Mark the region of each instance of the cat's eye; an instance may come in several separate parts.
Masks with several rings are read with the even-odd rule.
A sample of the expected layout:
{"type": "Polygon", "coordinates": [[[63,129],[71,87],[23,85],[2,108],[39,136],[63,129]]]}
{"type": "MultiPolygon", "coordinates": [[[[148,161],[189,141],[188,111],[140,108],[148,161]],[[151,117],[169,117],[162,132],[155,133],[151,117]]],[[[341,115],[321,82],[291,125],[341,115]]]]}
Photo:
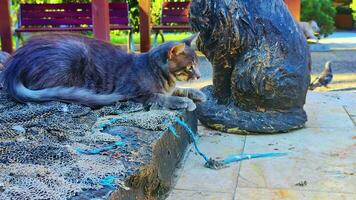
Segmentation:
{"type": "Polygon", "coordinates": [[[189,65],[191,66],[186,67],[186,70],[191,71],[193,70],[193,65],[189,65]]]}

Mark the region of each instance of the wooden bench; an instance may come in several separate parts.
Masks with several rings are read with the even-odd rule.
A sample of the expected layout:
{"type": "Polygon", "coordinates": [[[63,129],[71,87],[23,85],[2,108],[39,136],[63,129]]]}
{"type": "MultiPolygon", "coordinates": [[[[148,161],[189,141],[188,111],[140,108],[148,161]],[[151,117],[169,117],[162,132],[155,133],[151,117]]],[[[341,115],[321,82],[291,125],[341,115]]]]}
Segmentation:
{"type": "MultiPolygon", "coordinates": [[[[18,21],[18,25],[15,31],[18,37],[17,40],[17,48],[19,39],[23,40],[21,33],[28,32],[46,32],[89,31],[93,31],[92,22],[92,8],[90,3],[66,3],[64,4],[20,4],[20,7],[18,21]]],[[[128,47],[129,51],[134,50],[133,29],[129,24],[129,10],[128,3],[117,2],[117,3],[109,3],[110,27],[111,30],[123,30],[129,32],[129,36],[128,47]]]]}
{"type": "Polygon", "coordinates": [[[161,17],[160,22],[161,20],[161,24],[157,26],[153,26],[152,29],[155,33],[154,41],[153,42],[153,46],[157,46],[157,39],[158,35],[160,35],[163,42],[164,42],[164,37],[163,32],[166,31],[180,31],[182,32],[187,31],[191,31],[191,27],[189,24],[189,14],[190,2],[188,1],[186,2],[163,2],[162,6],[161,17]]]}

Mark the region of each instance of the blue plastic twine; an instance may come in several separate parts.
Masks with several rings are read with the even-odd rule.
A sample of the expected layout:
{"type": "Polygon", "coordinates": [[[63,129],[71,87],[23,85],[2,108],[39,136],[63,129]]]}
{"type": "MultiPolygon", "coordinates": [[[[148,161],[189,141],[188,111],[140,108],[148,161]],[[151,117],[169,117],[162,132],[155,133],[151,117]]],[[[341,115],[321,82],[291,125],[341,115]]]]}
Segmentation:
{"type": "Polygon", "coordinates": [[[169,126],[168,127],[168,128],[171,133],[177,138],[181,137],[177,134],[177,133],[176,129],[172,126],[170,124],[169,120],[167,119],[163,121],[165,122],[164,123],[169,126]]]}
{"type": "MultiPolygon", "coordinates": [[[[216,160],[211,158],[202,152],[197,145],[197,140],[195,136],[196,134],[192,130],[184,121],[177,117],[176,116],[175,120],[178,124],[184,128],[188,134],[192,139],[195,150],[201,157],[203,157],[206,162],[204,166],[208,168],[214,169],[218,169],[222,168],[227,167],[228,164],[235,162],[239,162],[239,161],[251,159],[255,158],[272,157],[276,157],[285,156],[288,154],[286,153],[274,153],[276,152],[270,153],[264,153],[248,154],[232,155],[227,157],[223,160],[216,160]]],[[[176,130],[171,124],[168,128],[170,132],[174,135],[178,135],[176,130]]]]}
{"type": "Polygon", "coordinates": [[[112,188],[115,188],[114,181],[115,183],[115,179],[119,178],[115,176],[106,176],[106,177],[100,180],[99,183],[100,185],[112,188]]]}
{"type": "Polygon", "coordinates": [[[276,157],[285,156],[288,154],[286,153],[281,153],[273,152],[271,153],[263,153],[249,154],[233,155],[226,157],[223,161],[224,164],[229,164],[233,162],[237,162],[239,161],[251,159],[255,158],[272,157],[276,157]]]}
{"type": "MultiPolygon", "coordinates": [[[[175,121],[184,128],[192,139],[194,147],[197,153],[203,157],[206,162],[210,161],[209,160],[208,156],[201,151],[197,145],[197,140],[195,136],[196,135],[186,123],[179,118],[177,117],[176,116],[175,121]]],[[[174,130],[174,127],[173,128],[174,130]]]]}
{"type": "Polygon", "coordinates": [[[124,144],[125,143],[121,141],[117,141],[119,142],[116,142],[112,145],[107,146],[91,150],[85,150],[77,149],[77,152],[81,154],[85,154],[90,155],[100,154],[102,152],[111,150],[118,147],[119,146],[123,146],[124,144]]]}

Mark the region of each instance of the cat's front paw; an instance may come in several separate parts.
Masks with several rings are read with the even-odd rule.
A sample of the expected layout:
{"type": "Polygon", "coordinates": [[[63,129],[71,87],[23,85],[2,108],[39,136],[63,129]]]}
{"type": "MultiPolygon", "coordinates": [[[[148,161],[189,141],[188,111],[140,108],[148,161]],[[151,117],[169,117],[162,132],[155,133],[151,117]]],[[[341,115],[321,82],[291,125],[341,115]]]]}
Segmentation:
{"type": "Polygon", "coordinates": [[[170,109],[176,109],[174,110],[180,109],[184,109],[188,111],[192,111],[196,109],[196,106],[194,102],[190,99],[186,97],[174,97],[170,98],[168,105],[166,103],[166,107],[168,107],[170,109]]]}
{"type": "Polygon", "coordinates": [[[195,102],[205,102],[207,99],[205,94],[199,90],[195,89],[190,89],[189,92],[188,97],[194,101],[195,102]]]}

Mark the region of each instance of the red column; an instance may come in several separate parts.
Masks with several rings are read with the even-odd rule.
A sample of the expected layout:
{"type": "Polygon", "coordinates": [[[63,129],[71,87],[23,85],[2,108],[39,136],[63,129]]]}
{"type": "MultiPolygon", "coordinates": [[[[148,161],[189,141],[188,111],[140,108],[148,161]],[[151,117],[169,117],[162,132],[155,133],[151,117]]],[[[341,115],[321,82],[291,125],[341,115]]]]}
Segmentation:
{"type": "Polygon", "coordinates": [[[140,28],[140,51],[142,52],[146,52],[150,50],[151,46],[150,37],[151,33],[150,24],[150,14],[151,0],[139,0],[140,21],[139,30],[140,28]]]}
{"type": "Polygon", "coordinates": [[[13,49],[12,44],[11,23],[11,22],[9,6],[9,0],[0,0],[0,36],[2,48],[2,50],[7,52],[11,54],[13,49]]]}
{"type": "Polygon", "coordinates": [[[297,21],[300,21],[301,5],[301,0],[284,0],[288,7],[290,11],[297,21]]]}
{"type": "Polygon", "coordinates": [[[99,39],[105,41],[110,41],[110,34],[109,11],[109,7],[108,0],[92,0],[92,12],[93,28],[94,38],[99,39]]]}

